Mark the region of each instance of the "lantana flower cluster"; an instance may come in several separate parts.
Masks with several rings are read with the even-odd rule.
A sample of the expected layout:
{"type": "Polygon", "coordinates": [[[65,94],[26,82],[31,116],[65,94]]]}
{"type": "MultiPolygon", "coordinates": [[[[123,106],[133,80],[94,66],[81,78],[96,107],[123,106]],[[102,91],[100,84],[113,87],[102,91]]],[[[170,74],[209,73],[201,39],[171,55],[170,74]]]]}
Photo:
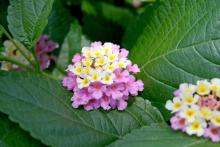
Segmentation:
{"type": "Polygon", "coordinates": [[[169,110],[175,115],[170,119],[171,127],[176,130],[180,130],[190,135],[194,134],[198,136],[202,136],[206,138],[210,138],[214,142],[220,142],[220,79],[215,78],[210,81],[204,80],[198,81],[196,85],[190,84],[185,83],[180,85],[179,89],[174,92],[174,97],[172,101],[168,100],[165,107],[169,110]]]}
{"type": "Polygon", "coordinates": [[[105,110],[113,109],[124,110],[127,106],[127,101],[130,95],[134,96],[138,95],[138,91],[142,91],[144,87],[144,83],[140,80],[136,80],[133,74],[140,72],[140,70],[137,65],[132,63],[127,57],[129,52],[125,49],[121,49],[118,45],[110,43],[106,43],[102,44],[101,42],[94,42],[88,47],[83,47],[81,54],[77,53],[72,60],[73,64],[69,65],[67,69],[68,75],[63,80],[63,86],[69,90],[73,91],[74,94],[72,98],[72,106],[77,109],[79,106],[83,106],[85,110],[89,110],[101,108],[105,110]]]}
{"type": "Polygon", "coordinates": [[[56,57],[50,54],[53,51],[57,48],[59,48],[59,44],[49,39],[49,36],[45,35],[42,35],[39,39],[36,44],[36,52],[38,60],[39,61],[41,70],[47,69],[49,66],[51,62],[52,61],[56,61],[56,57]]]}
{"type": "MultiPolygon", "coordinates": [[[[56,57],[50,54],[53,51],[60,46],[59,45],[59,44],[49,39],[50,38],[46,35],[42,35],[38,40],[35,46],[35,49],[38,61],[40,65],[41,70],[44,70],[50,66],[51,61],[56,61],[56,57]]],[[[26,65],[28,65],[29,64],[27,60],[25,58],[20,52],[11,40],[7,40],[3,43],[5,51],[1,54],[7,57],[9,57],[17,61],[26,65]]],[[[1,61],[1,69],[3,70],[7,70],[7,71],[15,69],[15,70],[19,70],[20,68],[18,66],[8,62],[3,61],[2,63],[1,61]]],[[[14,40],[20,47],[30,60],[33,60],[34,58],[30,52],[20,43],[18,41],[14,40]]]]}
{"type": "MultiPolygon", "coordinates": [[[[4,56],[9,57],[13,59],[26,65],[28,65],[28,61],[24,58],[20,52],[13,43],[13,42],[9,40],[5,40],[7,41],[4,41],[3,46],[4,44],[4,50],[5,48],[4,52],[0,53],[4,56]]],[[[12,69],[16,69],[17,70],[21,68],[17,66],[17,65],[9,63],[10,62],[2,61],[1,63],[0,61],[1,65],[1,69],[4,70],[8,71],[12,69]]],[[[33,58],[32,54],[31,54],[27,51],[23,45],[19,44],[19,42],[15,40],[13,41],[17,43],[17,45],[18,43],[23,52],[27,55],[30,60],[33,60],[33,58]]]]}

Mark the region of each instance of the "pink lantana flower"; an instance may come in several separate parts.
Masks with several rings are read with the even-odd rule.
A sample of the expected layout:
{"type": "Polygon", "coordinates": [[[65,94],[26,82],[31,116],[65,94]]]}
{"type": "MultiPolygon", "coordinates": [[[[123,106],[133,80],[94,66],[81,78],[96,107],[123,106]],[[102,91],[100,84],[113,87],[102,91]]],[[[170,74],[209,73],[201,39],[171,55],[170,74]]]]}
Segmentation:
{"type": "Polygon", "coordinates": [[[174,96],[178,97],[180,95],[181,91],[178,89],[174,91],[173,94],[174,96]]]}
{"type": "Polygon", "coordinates": [[[184,83],[180,85],[178,89],[173,92],[174,96],[173,100],[167,100],[165,107],[175,115],[170,118],[171,126],[174,130],[179,130],[184,132],[190,135],[195,135],[201,137],[210,138],[214,142],[220,142],[220,79],[214,77],[211,81],[205,80],[197,81],[197,84],[184,83]]]}
{"type": "Polygon", "coordinates": [[[122,98],[123,94],[124,86],[124,84],[120,83],[115,83],[113,84],[109,86],[108,85],[108,90],[106,91],[106,95],[113,98],[114,99],[118,99],[122,98]]]}
{"type": "Polygon", "coordinates": [[[140,70],[137,65],[138,64],[133,64],[135,65],[129,65],[128,67],[128,71],[131,72],[136,73],[140,72],[140,70]]]}
{"type": "Polygon", "coordinates": [[[220,140],[220,127],[216,127],[212,124],[210,124],[208,128],[205,129],[204,137],[209,138],[214,142],[219,142],[220,140]]]}
{"type": "Polygon", "coordinates": [[[82,58],[80,54],[78,53],[76,54],[75,54],[72,60],[73,63],[81,62],[82,60],[82,58]]]}
{"type": "Polygon", "coordinates": [[[77,82],[76,84],[76,76],[70,72],[69,72],[67,77],[64,77],[62,82],[63,86],[64,86],[69,90],[73,90],[76,86],[77,82]]]}
{"type": "Polygon", "coordinates": [[[183,130],[183,132],[186,127],[186,121],[183,117],[182,119],[178,114],[174,116],[170,119],[171,125],[171,127],[176,130],[183,130]]]}
{"type": "Polygon", "coordinates": [[[40,62],[40,66],[41,70],[43,70],[49,67],[50,63],[52,60],[56,60],[54,56],[50,55],[49,54],[55,49],[59,47],[59,45],[51,40],[49,38],[47,35],[42,35],[37,42],[36,47],[35,45],[37,57],[39,62],[40,62]]]}
{"type": "Polygon", "coordinates": [[[130,52],[125,49],[121,49],[121,51],[119,55],[121,58],[127,58],[127,57],[129,53],[130,52]]]}
{"type": "Polygon", "coordinates": [[[144,85],[142,81],[135,78],[132,74],[139,72],[140,70],[136,64],[132,65],[131,61],[127,59],[128,54],[129,52],[125,49],[121,49],[119,45],[108,43],[94,42],[88,47],[83,47],[81,54],[77,53],[72,60],[72,64],[68,66],[67,72],[68,74],[63,80],[63,86],[72,91],[74,95],[71,100],[73,108],[77,108],[83,106],[86,111],[101,108],[105,110],[115,109],[122,110],[126,109],[129,96],[136,96],[139,91],[143,91],[144,85]]]}
{"type": "Polygon", "coordinates": [[[128,95],[127,96],[130,94],[136,96],[138,95],[138,91],[143,91],[144,85],[144,84],[141,80],[135,81],[135,77],[131,75],[128,77],[128,81],[125,85],[125,90],[123,91],[124,95],[128,95]]]}
{"type": "Polygon", "coordinates": [[[123,70],[123,72],[121,69],[117,69],[117,71],[116,69],[114,73],[115,75],[114,81],[118,83],[125,82],[129,81],[128,80],[128,78],[130,74],[127,70],[123,70]]]}
{"type": "Polygon", "coordinates": [[[96,83],[92,83],[91,86],[88,87],[88,90],[91,94],[92,92],[92,97],[96,99],[100,99],[104,94],[106,91],[106,85],[102,84],[98,82],[94,82],[96,83]]]}

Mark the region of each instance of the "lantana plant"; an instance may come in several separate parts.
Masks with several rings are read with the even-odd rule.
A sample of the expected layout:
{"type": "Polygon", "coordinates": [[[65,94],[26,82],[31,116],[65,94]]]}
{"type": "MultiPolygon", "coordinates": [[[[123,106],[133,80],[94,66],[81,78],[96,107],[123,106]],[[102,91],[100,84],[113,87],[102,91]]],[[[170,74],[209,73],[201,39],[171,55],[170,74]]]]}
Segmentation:
{"type": "Polygon", "coordinates": [[[63,80],[63,84],[67,89],[72,91],[74,94],[72,98],[72,106],[75,108],[82,106],[87,110],[97,109],[101,107],[105,110],[113,109],[124,110],[127,106],[127,102],[129,98],[129,95],[136,96],[138,95],[138,91],[142,91],[144,85],[141,80],[138,80],[132,75],[140,71],[137,65],[132,63],[127,57],[129,52],[125,49],[119,47],[121,46],[111,43],[107,43],[95,42],[88,47],[83,47],[81,54],[77,53],[72,60],[72,64],[68,66],[67,71],[68,75],[63,80]]]}
{"type": "Polygon", "coordinates": [[[179,89],[174,92],[174,96],[173,100],[168,100],[166,104],[166,108],[171,111],[174,115],[170,120],[172,128],[176,130],[180,130],[190,135],[194,134],[198,136],[202,136],[210,139],[214,142],[220,142],[220,79],[215,78],[210,81],[204,80],[198,81],[196,85],[185,83],[180,85],[179,89]]]}
{"type": "MultiPolygon", "coordinates": [[[[55,42],[49,39],[49,36],[45,35],[42,35],[38,40],[35,46],[35,50],[37,58],[37,62],[39,62],[40,68],[42,70],[44,70],[48,68],[51,62],[56,60],[56,57],[49,54],[57,48],[59,47],[58,43],[55,42]]],[[[5,51],[3,52],[2,53],[3,56],[12,58],[14,60],[18,62],[27,66],[30,66],[30,63],[27,61],[31,61],[34,60],[33,54],[26,49],[22,44],[15,40],[11,41],[10,40],[6,40],[5,42],[4,40],[4,45],[5,51]],[[26,59],[24,56],[23,54],[25,54],[26,55],[26,59]],[[19,47],[20,49],[20,50],[18,49],[19,47]],[[21,49],[22,51],[22,52],[20,51],[21,49]]],[[[4,70],[19,70],[23,68],[15,64],[6,61],[2,61],[4,62],[1,62],[1,69],[4,70]]]]}

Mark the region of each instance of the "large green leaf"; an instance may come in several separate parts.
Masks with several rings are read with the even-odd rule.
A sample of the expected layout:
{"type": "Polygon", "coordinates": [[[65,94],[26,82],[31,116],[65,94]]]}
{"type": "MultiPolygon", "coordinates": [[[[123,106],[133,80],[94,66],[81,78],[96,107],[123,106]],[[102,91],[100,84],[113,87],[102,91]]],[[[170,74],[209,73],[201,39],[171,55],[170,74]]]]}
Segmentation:
{"type": "Polygon", "coordinates": [[[53,0],[10,0],[10,5],[8,8],[8,18],[7,16],[8,23],[8,27],[13,36],[13,37],[22,42],[29,47],[33,47],[47,24],[48,20],[48,17],[52,8],[53,2],[53,0]]]}
{"type": "Polygon", "coordinates": [[[32,138],[31,138],[29,134],[21,129],[18,125],[11,122],[5,115],[1,114],[0,115],[0,146],[3,147],[43,147],[44,145],[32,138]]]}
{"type": "MultiPolygon", "coordinates": [[[[145,86],[143,97],[148,98],[153,102],[166,114],[167,111],[164,111],[164,102],[172,97],[172,91],[178,88],[179,84],[185,82],[190,82],[194,83],[199,79],[203,79],[216,77],[220,77],[220,4],[220,0],[201,0],[197,1],[191,0],[176,0],[175,2],[171,0],[167,0],[159,3],[159,5],[153,9],[148,9],[137,23],[143,31],[138,36],[137,41],[131,51],[130,56],[133,62],[137,63],[141,68],[141,73],[139,76],[144,80],[145,86]]],[[[132,34],[135,35],[135,29],[132,34]]]]}
{"type": "Polygon", "coordinates": [[[21,127],[30,132],[32,136],[36,137],[46,144],[53,146],[103,146],[109,144],[127,134],[133,130],[141,127],[145,125],[149,125],[153,123],[160,123],[164,121],[160,113],[156,108],[152,107],[148,100],[147,102],[141,98],[136,98],[134,102],[123,112],[117,111],[113,111],[107,112],[99,110],[87,112],[81,109],[73,109],[71,106],[70,99],[72,94],[63,88],[59,82],[41,77],[42,76],[33,75],[21,72],[11,72],[13,73],[0,72],[0,111],[1,111],[9,115],[11,120],[19,123],[21,127]]]}
{"type": "Polygon", "coordinates": [[[183,133],[179,132],[176,132],[171,129],[165,124],[154,124],[150,126],[145,126],[139,129],[133,131],[129,134],[123,137],[112,144],[109,146],[114,147],[166,147],[214,147],[219,147],[220,143],[213,143],[210,141],[206,139],[196,137],[188,136],[183,133]]]}

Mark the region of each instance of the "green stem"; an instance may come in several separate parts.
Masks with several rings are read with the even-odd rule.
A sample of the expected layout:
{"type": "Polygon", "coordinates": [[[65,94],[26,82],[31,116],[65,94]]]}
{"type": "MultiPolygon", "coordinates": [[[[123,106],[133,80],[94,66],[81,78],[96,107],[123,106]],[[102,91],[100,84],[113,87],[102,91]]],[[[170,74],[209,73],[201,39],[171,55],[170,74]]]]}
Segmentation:
{"type": "Polygon", "coordinates": [[[33,69],[32,68],[28,66],[13,59],[8,57],[2,56],[0,56],[0,61],[6,61],[19,66],[20,67],[21,67],[27,70],[28,71],[33,71],[33,69]]]}
{"type": "MultiPolygon", "coordinates": [[[[29,63],[33,66],[35,65],[34,61],[33,63],[32,60],[28,58],[28,57],[24,52],[19,46],[18,44],[17,46],[17,44],[10,35],[4,28],[4,27],[0,25],[0,27],[5,35],[6,35],[15,46],[21,53],[29,63]]],[[[26,51],[30,52],[32,54],[29,50],[26,51]]]]}
{"type": "Polygon", "coordinates": [[[35,47],[34,50],[34,56],[36,63],[36,67],[37,71],[38,71],[42,70],[40,69],[40,65],[39,61],[37,57],[37,53],[35,47]]]}

